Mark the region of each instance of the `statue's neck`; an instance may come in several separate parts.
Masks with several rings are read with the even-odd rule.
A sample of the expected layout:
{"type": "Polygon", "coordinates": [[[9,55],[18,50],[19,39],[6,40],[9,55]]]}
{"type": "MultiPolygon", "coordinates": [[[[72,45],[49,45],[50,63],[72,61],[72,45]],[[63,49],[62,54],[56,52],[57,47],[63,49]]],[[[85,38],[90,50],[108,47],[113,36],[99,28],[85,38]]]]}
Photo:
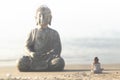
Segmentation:
{"type": "Polygon", "coordinates": [[[48,28],[48,25],[42,26],[38,26],[40,25],[36,26],[39,28],[37,29],[44,29],[48,28]]]}
{"type": "Polygon", "coordinates": [[[47,26],[42,26],[44,27],[38,26],[37,25],[39,31],[40,30],[45,30],[49,27],[47,26]]]}

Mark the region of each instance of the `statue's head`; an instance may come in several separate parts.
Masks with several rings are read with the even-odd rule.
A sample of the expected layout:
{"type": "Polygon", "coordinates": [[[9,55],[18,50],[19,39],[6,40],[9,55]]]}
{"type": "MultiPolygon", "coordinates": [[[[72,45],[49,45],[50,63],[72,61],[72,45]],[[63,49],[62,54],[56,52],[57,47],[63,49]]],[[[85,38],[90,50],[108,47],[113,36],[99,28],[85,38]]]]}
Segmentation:
{"type": "Polygon", "coordinates": [[[36,12],[36,17],[37,25],[49,25],[47,24],[51,25],[51,18],[52,20],[51,10],[45,5],[43,5],[39,7],[36,12]]]}

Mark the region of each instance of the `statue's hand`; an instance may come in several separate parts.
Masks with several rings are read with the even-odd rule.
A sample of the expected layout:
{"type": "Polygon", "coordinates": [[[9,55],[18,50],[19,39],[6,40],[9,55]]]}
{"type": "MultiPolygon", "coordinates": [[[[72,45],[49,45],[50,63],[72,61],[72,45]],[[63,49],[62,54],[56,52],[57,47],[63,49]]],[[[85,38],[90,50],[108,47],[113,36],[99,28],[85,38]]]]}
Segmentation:
{"type": "Polygon", "coordinates": [[[31,55],[29,55],[33,58],[39,58],[43,56],[44,56],[46,55],[42,55],[38,52],[31,52],[31,55]]]}
{"type": "Polygon", "coordinates": [[[33,58],[39,56],[39,53],[35,52],[31,52],[30,56],[33,58]]]}
{"type": "Polygon", "coordinates": [[[56,54],[51,52],[52,53],[47,54],[48,56],[54,58],[58,57],[60,56],[56,54]]]}
{"type": "Polygon", "coordinates": [[[48,53],[49,55],[53,55],[51,56],[55,58],[57,57],[60,57],[60,55],[55,53],[54,49],[50,50],[48,53]]]}
{"type": "Polygon", "coordinates": [[[35,52],[31,52],[30,55],[32,58],[34,57],[36,53],[35,52]]]}

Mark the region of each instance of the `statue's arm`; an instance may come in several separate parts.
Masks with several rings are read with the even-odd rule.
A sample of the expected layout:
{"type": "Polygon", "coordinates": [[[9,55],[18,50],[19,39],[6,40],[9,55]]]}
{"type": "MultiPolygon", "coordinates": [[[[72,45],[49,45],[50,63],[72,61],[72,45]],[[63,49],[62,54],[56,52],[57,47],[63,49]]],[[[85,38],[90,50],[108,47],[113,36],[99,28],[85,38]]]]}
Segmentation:
{"type": "Polygon", "coordinates": [[[33,37],[34,39],[33,35],[34,37],[33,31],[31,31],[27,38],[25,45],[25,51],[28,55],[32,55],[30,54],[34,52],[33,45],[34,47],[34,41],[33,37]]]}
{"type": "Polygon", "coordinates": [[[61,53],[62,48],[61,43],[60,37],[57,31],[54,36],[53,45],[53,51],[52,49],[53,54],[59,57],[61,53]]]}

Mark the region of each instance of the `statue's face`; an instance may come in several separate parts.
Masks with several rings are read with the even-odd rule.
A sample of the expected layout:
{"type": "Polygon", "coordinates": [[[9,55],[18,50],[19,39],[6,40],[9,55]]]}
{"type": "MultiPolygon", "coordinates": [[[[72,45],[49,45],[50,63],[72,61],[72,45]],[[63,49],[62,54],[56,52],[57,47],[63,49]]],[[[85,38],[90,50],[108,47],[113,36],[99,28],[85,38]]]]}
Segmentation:
{"type": "Polygon", "coordinates": [[[48,15],[44,14],[40,12],[37,12],[36,17],[37,24],[41,26],[42,27],[47,26],[49,24],[48,17],[49,19],[48,15]]]}

